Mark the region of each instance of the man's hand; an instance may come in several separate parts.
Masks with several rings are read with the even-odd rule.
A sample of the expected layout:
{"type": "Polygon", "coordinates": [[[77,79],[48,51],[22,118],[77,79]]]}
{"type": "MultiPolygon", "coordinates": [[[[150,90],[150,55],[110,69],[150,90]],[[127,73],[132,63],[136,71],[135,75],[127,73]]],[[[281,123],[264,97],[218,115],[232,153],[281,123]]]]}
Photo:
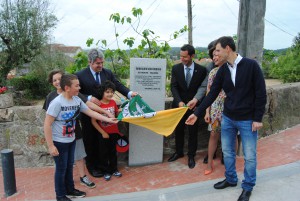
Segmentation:
{"type": "Polygon", "coordinates": [[[186,121],[185,124],[190,125],[194,125],[198,118],[196,115],[192,114],[191,114],[186,121]]]}
{"type": "Polygon", "coordinates": [[[185,106],[184,102],[179,102],[178,107],[184,107],[185,106]]]}
{"type": "Polygon", "coordinates": [[[116,118],[109,118],[108,124],[109,123],[115,124],[119,122],[120,121],[116,118]]]}
{"type": "Polygon", "coordinates": [[[92,96],[90,100],[90,101],[99,106],[101,104],[100,100],[99,100],[96,98],[92,96]]]}
{"type": "Polygon", "coordinates": [[[131,97],[136,97],[134,96],[138,95],[138,92],[132,92],[131,97]]]}
{"type": "Polygon", "coordinates": [[[198,101],[196,98],[194,98],[188,102],[187,105],[191,111],[194,107],[195,107],[198,101]]]}
{"type": "Polygon", "coordinates": [[[207,111],[204,117],[204,119],[206,123],[210,123],[211,119],[210,120],[210,115],[207,111]]]}
{"type": "Polygon", "coordinates": [[[262,128],[263,124],[262,122],[253,122],[252,125],[252,132],[258,131],[258,130],[262,128]]]}

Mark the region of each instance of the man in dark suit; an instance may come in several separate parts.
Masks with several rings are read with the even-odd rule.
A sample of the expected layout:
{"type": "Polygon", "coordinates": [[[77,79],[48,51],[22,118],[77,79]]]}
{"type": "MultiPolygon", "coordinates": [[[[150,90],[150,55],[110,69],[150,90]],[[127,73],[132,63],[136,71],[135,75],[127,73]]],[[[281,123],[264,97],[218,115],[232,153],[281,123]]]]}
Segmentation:
{"type": "MultiPolygon", "coordinates": [[[[183,45],[180,52],[181,63],[173,66],[172,70],[171,87],[172,94],[174,99],[172,105],[173,108],[186,106],[190,108],[189,109],[176,127],[175,134],[176,152],[167,160],[170,162],[174,161],[184,156],[183,150],[184,146],[184,134],[185,122],[188,116],[192,114],[194,109],[198,102],[202,100],[205,95],[207,86],[207,75],[208,73],[206,68],[197,64],[192,61],[195,55],[195,48],[191,45],[183,45]]],[[[189,135],[188,142],[188,165],[191,169],[195,167],[195,162],[194,157],[196,153],[198,140],[198,125],[197,123],[191,126],[187,126],[189,135]]]]}
{"type": "MultiPolygon", "coordinates": [[[[98,105],[100,105],[100,102],[95,96],[99,85],[107,80],[112,81],[115,85],[117,90],[126,97],[130,98],[136,95],[137,93],[131,91],[117,80],[111,71],[111,70],[103,68],[104,61],[104,57],[103,53],[99,50],[95,49],[91,49],[88,54],[89,66],[86,68],[76,73],[78,77],[81,87],[80,92],[88,97],[88,101],[89,100],[98,105]]],[[[82,121],[82,131],[84,143],[87,155],[86,162],[87,168],[91,175],[95,177],[100,177],[104,175],[108,166],[106,158],[106,152],[103,148],[104,141],[102,137],[92,125],[90,117],[82,114],[81,123],[82,121]]]]}

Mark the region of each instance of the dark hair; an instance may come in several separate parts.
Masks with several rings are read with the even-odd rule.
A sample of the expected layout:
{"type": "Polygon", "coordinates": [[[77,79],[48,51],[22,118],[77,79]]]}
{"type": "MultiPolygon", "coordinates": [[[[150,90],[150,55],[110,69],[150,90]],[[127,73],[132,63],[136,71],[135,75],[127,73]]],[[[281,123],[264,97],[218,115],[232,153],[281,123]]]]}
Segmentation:
{"type": "Polygon", "coordinates": [[[72,83],[72,80],[77,80],[78,78],[76,75],[72,74],[63,74],[61,78],[60,85],[62,90],[65,91],[65,86],[67,86],[71,87],[72,83]]]}
{"type": "Polygon", "coordinates": [[[213,58],[213,51],[215,50],[216,40],[213,41],[208,44],[207,50],[208,49],[209,56],[212,60],[213,58]]]}
{"type": "Polygon", "coordinates": [[[54,83],[53,82],[53,77],[54,75],[59,73],[59,74],[63,75],[65,73],[61,70],[56,69],[54,70],[53,70],[49,73],[48,78],[49,79],[47,79],[50,84],[54,83]]]}
{"type": "Polygon", "coordinates": [[[226,46],[228,46],[233,50],[231,51],[236,51],[236,48],[235,43],[232,37],[230,36],[222,36],[224,37],[220,37],[219,40],[218,38],[215,44],[217,45],[219,42],[222,48],[226,48],[226,46]]]}
{"type": "Polygon", "coordinates": [[[191,56],[195,54],[195,49],[192,45],[186,44],[182,46],[180,50],[183,51],[188,51],[188,55],[191,56]]]}
{"type": "Polygon", "coordinates": [[[116,88],[114,83],[108,80],[105,81],[105,82],[100,85],[96,86],[95,91],[96,89],[95,94],[94,92],[96,98],[100,100],[102,99],[105,91],[109,89],[110,89],[114,90],[112,91],[115,92],[116,88]]]}

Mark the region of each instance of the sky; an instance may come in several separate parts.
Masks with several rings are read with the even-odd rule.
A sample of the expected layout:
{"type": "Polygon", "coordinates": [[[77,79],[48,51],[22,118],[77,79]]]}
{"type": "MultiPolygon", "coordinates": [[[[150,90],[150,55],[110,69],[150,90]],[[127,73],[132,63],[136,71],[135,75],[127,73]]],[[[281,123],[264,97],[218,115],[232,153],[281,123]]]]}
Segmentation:
{"type": "MultiPolygon", "coordinates": [[[[138,20],[132,16],[131,11],[133,7],[140,8],[144,11],[137,30],[151,29],[162,41],[170,40],[170,35],[188,24],[187,17],[187,0],[181,0],[96,0],[53,0],[51,2],[53,11],[59,20],[56,27],[52,32],[52,37],[50,43],[59,43],[70,46],[79,46],[83,48],[87,48],[86,43],[87,39],[92,38],[96,41],[105,39],[107,42],[107,48],[114,49],[118,47],[118,44],[121,49],[128,49],[128,46],[124,45],[122,41],[128,37],[135,37],[137,46],[141,39],[128,24],[121,25],[117,24],[116,29],[119,35],[119,39],[117,44],[115,36],[114,22],[109,20],[110,15],[114,13],[118,13],[122,16],[127,16],[131,17],[135,27],[138,25],[138,20]]],[[[196,47],[206,47],[212,41],[222,36],[232,36],[237,34],[239,4],[239,0],[192,0],[193,10],[193,45],[196,47]]],[[[290,47],[292,45],[294,37],[300,32],[300,0],[266,0],[264,48],[273,50],[290,47]]],[[[168,43],[174,47],[179,47],[188,42],[188,34],[186,33],[168,43]]],[[[99,47],[94,43],[92,47],[99,47]]]]}

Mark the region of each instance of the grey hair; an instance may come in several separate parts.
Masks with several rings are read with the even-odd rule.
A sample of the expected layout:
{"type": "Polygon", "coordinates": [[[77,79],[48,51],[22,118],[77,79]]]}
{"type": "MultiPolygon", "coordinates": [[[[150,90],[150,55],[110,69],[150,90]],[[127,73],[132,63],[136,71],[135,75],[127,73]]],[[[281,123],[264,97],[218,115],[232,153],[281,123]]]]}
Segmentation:
{"type": "Polygon", "coordinates": [[[95,49],[91,49],[88,54],[88,58],[89,62],[94,63],[94,62],[97,58],[104,59],[104,55],[102,51],[94,48],[95,49]]]}

